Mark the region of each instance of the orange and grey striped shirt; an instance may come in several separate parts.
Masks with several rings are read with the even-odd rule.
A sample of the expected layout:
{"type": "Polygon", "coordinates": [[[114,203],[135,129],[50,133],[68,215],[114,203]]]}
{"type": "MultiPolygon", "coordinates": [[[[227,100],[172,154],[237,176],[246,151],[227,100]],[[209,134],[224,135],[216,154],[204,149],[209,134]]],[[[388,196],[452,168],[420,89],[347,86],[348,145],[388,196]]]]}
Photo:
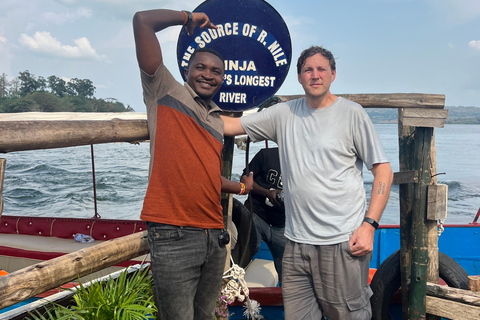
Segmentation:
{"type": "Polygon", "coordinates": [[[141,71],[144,102],[147,108],[148,127],[150,138],[150,154],[149,181],[141,215],[142,220],[165,224],[209,229],[224,228],[221,203],[221,181],[223,137],[224,129],[223,122],[220,116],[221,109],[212,102],[208,105],[193,91],[187,83],[180,85],[162,63],[153,76],[141,71]]]}

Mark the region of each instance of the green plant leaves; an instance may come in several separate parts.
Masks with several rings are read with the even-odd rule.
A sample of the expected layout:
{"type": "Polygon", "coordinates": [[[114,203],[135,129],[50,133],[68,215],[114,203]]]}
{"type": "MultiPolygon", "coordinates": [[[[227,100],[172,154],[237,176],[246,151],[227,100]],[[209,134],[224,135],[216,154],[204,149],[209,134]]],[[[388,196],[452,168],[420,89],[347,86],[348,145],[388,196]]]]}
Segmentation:
{"type": "Polygon", "coordinates": [[[154,319],[157,311],[153,299],[152,280],[148,267],[130,274],[123,271],[117,279],[110,278],[106,281],[99,281],[86,288],[80,283],[80,288],[73,297],[74,303],[67,307],[56,304],[49,306],[43,315],[38,312],[31,314],[32,318],[30,320],[48,320],[52,319],[65,320],[131,320],[154,319]]]}

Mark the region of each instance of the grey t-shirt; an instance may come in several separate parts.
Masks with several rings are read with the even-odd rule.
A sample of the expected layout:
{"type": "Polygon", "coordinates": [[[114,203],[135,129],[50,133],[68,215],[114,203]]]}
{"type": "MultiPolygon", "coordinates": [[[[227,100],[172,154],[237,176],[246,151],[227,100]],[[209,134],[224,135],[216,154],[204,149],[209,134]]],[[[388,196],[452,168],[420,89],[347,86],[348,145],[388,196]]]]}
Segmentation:
{"type": "Polygon", "coordinates": [[[366,210],[366,199],[362,172],[363,162],[369,170],[374,164],[388,162],[377,133],[369,117],[360,105],[340,97],[328,107],[321,109],[312,109],[307,106],[305,98],[275,105],[261,112],[241,117],[241,124],[253,141],[270,140],[278,143],[285,195],[286,221],[285,236],[292,241],[317,245],[328,245],[347,241],[353,231],[361,225],[366,210]]]}

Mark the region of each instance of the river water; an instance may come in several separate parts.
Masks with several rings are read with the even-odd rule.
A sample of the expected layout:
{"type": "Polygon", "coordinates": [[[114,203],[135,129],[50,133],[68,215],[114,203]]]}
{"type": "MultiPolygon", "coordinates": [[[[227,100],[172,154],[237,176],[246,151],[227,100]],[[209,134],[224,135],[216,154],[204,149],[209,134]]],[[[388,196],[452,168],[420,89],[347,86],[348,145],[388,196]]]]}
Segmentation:
{"type": "MultiPolygon", "coordinates": [[[[92,170],[90,146],[17,152],[0,155],[7,159],[4,188],[4,215],[50,216],[87,218],[93,216],[95,212],[93,196],[92,170]]],[[[97,198],[97,211],[102,218],[119,219],[139,219],[147,183],[147,174],[149,157],[148,142],[137,145],[126,143],[94,145],[97,198]]],[[[438,183],[448,184],[448,215],[446,223],[467,223],[472,221],[480,206],[480,125],[446,125],[445,128],[435,129],[437,153],[437,165],[438,183]]],[[[398,137],[396,124],[375,124],[394,171],[398,171],[398,137]]],[[[399,209],[398,186],[393,186],[387,207],[381,220],[382,224],[397,224],[399,220],[399,209]]],[[[245,164],[245,151],[235,148],[232,173],[232,179],[238,181],[245,164]]],[[[372,186],[373,176],[365,169],[365,186],[368,196],[372,186]]],[[[250,160],[258,150],[265,147],[265,142],[250,144],[250,160]]],[[[246,197],[236,196],[242,202],[246,197]]]]}

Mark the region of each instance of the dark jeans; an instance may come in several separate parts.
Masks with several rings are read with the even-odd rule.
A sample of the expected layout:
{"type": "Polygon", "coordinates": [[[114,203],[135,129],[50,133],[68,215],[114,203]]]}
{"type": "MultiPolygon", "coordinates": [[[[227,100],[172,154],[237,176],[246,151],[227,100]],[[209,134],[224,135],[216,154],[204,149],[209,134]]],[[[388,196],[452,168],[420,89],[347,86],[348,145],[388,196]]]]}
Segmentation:
{"type": "Polygon", "coordinates": [[[282,260],[287,239],[284,235],[284,228],[280,228],[272,226],[267,223],[256,214],[254,214],[253,217],[254,222],[257,232],[257,245],[255,253],[259,251],[262,239],[267,245],[272,255],[275,267],[278,274],[279,280],[281,283],[282,275],[282,260]]]}
{"type": "Polygon", "coordinates": [[[202,229],[187,227],[180,227],[155,223],[147,222],[148,234],[153,274],[155,299],[158,310],[157,319],[166,320],[210,320],[214,318],[216,300],[221,290],[221,283],[226,257],[226,246],[220,246],[218,239],[221,229],[202,229]]]}

